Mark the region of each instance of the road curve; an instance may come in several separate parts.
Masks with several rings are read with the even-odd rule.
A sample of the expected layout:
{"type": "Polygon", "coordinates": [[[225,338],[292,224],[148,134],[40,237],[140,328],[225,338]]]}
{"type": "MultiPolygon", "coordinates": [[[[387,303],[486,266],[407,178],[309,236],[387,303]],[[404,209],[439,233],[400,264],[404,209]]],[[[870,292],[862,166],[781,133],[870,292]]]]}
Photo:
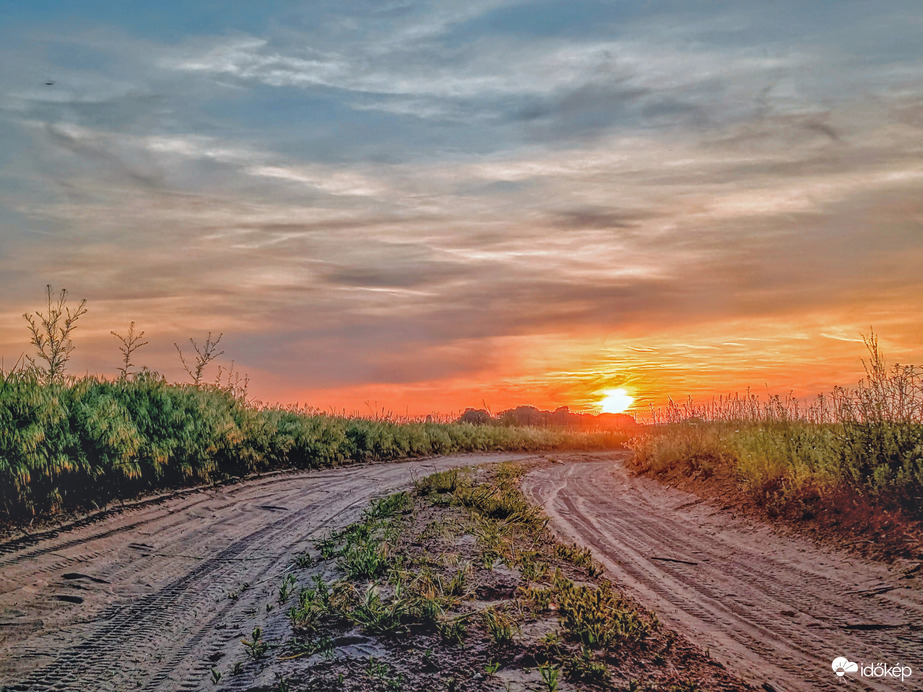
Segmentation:
{"type": "Polygon", "coordinates": [[[370,499],[409,486],[413,476],[456,466],[530,457],[522,454],[478,454],[286,474],[198,492],[154,504],[146,504],[20,547],[22,543],[0,545],[0,688],[28,692],[58,691],[199,690],[206,688],[210,669],[232,649],[240,651],[240,635],[249,633],[254,613],[261,608],[294,555],[306,549],[318,535],[354,520],[370,499]]]}
{"type": "Polygon", "coordinates": [[[623,463],[627,453],[583,455],[583,460],[538,467],[523,478],[523,492],[549,514],[552,526],[564,539],[590,546],[617,584],[744,679],[779,690],[837,690],[842,689],[923,690],[923,596],[918,578],[909,578],[897,570],[775,532],[767,525],[736,517],[692,495],[651,480],[632,476],[623,463]],[[835,677],[830,662],[840,655],[860,664],[881,663],[910,665],[914,674],[907,680],[873,678],[848,681],[835,677]]]}

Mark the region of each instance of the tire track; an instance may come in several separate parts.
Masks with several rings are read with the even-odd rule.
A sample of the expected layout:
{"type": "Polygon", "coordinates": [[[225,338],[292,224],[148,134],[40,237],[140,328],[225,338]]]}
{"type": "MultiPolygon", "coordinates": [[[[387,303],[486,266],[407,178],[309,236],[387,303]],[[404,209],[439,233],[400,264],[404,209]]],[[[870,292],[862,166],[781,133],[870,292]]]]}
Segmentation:
{"type": "Polygon", "coordinates": [[[410,485],[411,473],[525,456],[484,454],[302,473],[246,483],[145,508],[140,521],[125,515],[110,516],[90,526],[77,527],[7,554],[0,575],[0,674],[6,692],[158,690],[203,689],[212,662],[229,651],[239,653],[243,625],[290,562],[292,554],[304,550],[319,533],[355,519],[370,499],[410,485]],[[82,603],[62,602],[53,592],[67,587],[82,603]]]}
{"type": "MultiPolygon", "coordinates": [[[[840,682],[829,665],[840,654],[864,663],[883,662],[910,664],[917,679],[923,675],[923,596],[898,581],[896,574],[881,566],[772,532],[771,528],[731,517],[692,496],[644,478],[632,477],[622,464],[623,456],[539,468],[526,476],[522,487],[528,497],[545,508],[556,530],[568,540],[589,545],[617,583],[687,637],[710,650],[713,656],[743,677],[782,690],[813,690],[840,689],[840,682]],[[860,591],[871,584],[894,585],[895,590],[865,598],[846,596],[851,591],[860,591]],[[858,623],[902,625],[894,630],[849,631],[845,626],[858,623]]],[[[861,688],[881,690],[919,689],[914,683],[863,679],[852,681],[861,688]]]]}

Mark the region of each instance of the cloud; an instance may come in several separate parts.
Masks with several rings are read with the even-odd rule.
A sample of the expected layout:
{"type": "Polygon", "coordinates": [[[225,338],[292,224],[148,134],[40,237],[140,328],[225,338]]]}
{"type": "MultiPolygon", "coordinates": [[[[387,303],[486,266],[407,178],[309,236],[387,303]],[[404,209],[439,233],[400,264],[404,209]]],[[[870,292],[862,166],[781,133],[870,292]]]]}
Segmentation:
{"type": "MultiPolygon", "coordinates": [[[[64,53],[81,52],[52,92],[21,84],[10,67],[0,68],[0,119],[14,135],[0,154],[0,276],[2,312],[19,315],[48,281],[90,298],[101,353],[109,330],[133,319],[161,344],[150,350],[166,360],[171,341],[208,329],[227,332],[239,363],[271,376],[284,370],[287,387],[407,383],[482,377],[521,383],[615,377],[616,364],[594,354],[602,337],[630,341],[625,360],[647,378],[699,367],[714,373],[721,363],[701,353],[732,354],[735,364],[763,364],[762,348],[795,324],[814,334],[849,335],[857,323],[889,324],[903,356],[920,333],[907,316],[920,309],[919,247],[922,112],[919,50],[901,39],[889,44],[884,28],[910,32],[884,19],[863,34],[865,15],[846,8],[830,14],[829,26],[787,24],[750,5],[726,14],[680,11],[655,16],[638,9],[563,31],[514,21],[529,7],[491,2],[462,6],[372,3],[361,18],[332,4],[287,12],[258,27],[135,41],[128,27],[85,54],[91,32],[48,40],[64,53]],[[861,65],[841,48],[860,34],[869,53],[861,65]],[[766,322],[757,342],[749,342],[748,320],[766,322]],[[553,350],[568,335],[581,335],[571,352],[553,350]],[[516,348],[555,354],[534,364],[516,348]],[[733,325],[712,341],[706,325],[733,325]]],[[[15,349],[16,338],[4,334],[0,349],[15,349]]]]}

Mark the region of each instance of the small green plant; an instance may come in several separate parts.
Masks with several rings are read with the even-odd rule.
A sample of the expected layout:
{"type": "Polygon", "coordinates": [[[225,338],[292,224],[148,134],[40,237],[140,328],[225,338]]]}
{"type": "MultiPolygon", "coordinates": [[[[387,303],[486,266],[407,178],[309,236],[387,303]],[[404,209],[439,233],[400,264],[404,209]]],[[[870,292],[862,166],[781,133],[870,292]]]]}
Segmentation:
{"type": "Polygon", "coordinates": [[[295,587],[296,579],[294,575],[289,574],[283,581],[279,588],[277,600],[279,605],[284,605],[289,599],[295,587]]]}
{"type": "Polygon", "coordinates": [[[572,655],[565,663],[565,668],[568,678],[575,681],[600,683],[609,681],[610,675],[608,668],[601,662],[594,660],[594,656],[592,650],[585,646],[581,646],[580,653],[572,655]]]}
{"type": "Polygon", "coordinates": [[[536,551],[529,551],[520,555],[518,563],[519,569],[524,579],[528,582],[535,582],[545,580],[548,570],[548,565],[536,551]]]}
{"type": "Polygon", "coordinates": [[[286,657],[290,659],[298,658],[306,656],[310,656],[316,653],[320,653],[323,657],[327,658],[331,657],[335,649],[333,640],[328,636],[323,636],[315,640],[310,639],[306,640],[296,640],[290,644],[290,649],[293,655],[286,657]]]}
{"type": "MultiPolygon", "coordinates": [[[[338,610],[334,605],[334,595],[329,585],[316,574],[313,578],[314,587],[305,587],[300,590],[298,596],[298,604],[289,609],[288,615],[293,628],[309,632],[314,630],[320,621],[333,617],[338,610]]],[[[336,600],[341,603],[345,600],[345,592],[338,595],[336,600]]],[[[339,587],[341,591],[346,591],[339,587]]]]}
{"type": "Polygon", "coordinates": [[[250,640],[241,640],[247,649],[249,656],[255,660],[262,658],[268,650],[268,645],[262,640],[262,629],[257,626],[252,632],[250,640]]]}
{"type": "Polygon", "coordinates": [[[558,688],[558,680],[560,672],[560,668],[547,664],[539,666],[540,675],[548,692],[557,692],[558,688]]]}
{"type": "Polygon", "coordinates": [[[396,597],[387,602],[380,597],[377,586],[370,584],[364,593],[358,604],[350,613],[351,619],[362,627],[364,631],[370,634],[393,634],[406,631],[404,619],[408,614],[408,605],[405,599],[396,597]]]}
{"type": "Polygon", "coordinates": [[[464,646],[467,629],[467,618],[463,617],[449,618],[443,619],[438,622],[437,627],[442,641],[448,644],[458,646],[464,646]]]}
{"type": "Polygon", "coordinates": [[[533,603],[537,609],[541,612],[549,610],[554,596],[554,589],[545,587],[535,586],[533,585],[526,588],[523,593],[525,598],[533,603]]]}
{"type": "Polygon", "coordinates": [[[338,541],[335,535],[331,534],[326,536],[315,543],[315,547],[320,553],[320,558],[325,561],[333,559],[337,554],[338,541]]]}
{"type": "Polygon", "coordinates": [[[557,546],[555,550],[556,555],[561,558],[567,560],[576,566],[585,569],[588,575],[592,578],[597,578],[603,574],[603,570],[593,557],[590,549],[573,544],[567,545],[562,544],[557,546]]]}
{"type": "Polygon", "coordinates": [[[459,469],[452,469],[446,471],[436,472],[425,477],[414,480],[413,485],[416,492],[420,495],[442,494],[454,492],[459,482],[459,469]]]}
{"type": "Polygon", "coordinates": [[[366,674],[369,679],[373,681],[380,681],[389,692],[397,692],[403,688],[403,674],[392,675],[389,666],[385,663],[377,661],[374,657],[370,657],[366,670],[366,674]]]}
{"type": "Polygon", "coordinates": [[[398,514],[409,510],[412,505],[412,499],[408,492],[399,492],[384,498],[376,500],[366,509],[363,516],[366,521],[377,519],[386,519],[398,514]]]}
{"type": "Polygon", "coordinates": [[[561,644],[561,640],[557,631],[552,631],[547,633],[542,637],[541,644],[546,649],[553,650],[558,648],[561,644]]]}
{"type": "Polygon", "coordinates": [[[611,591],[611,587],[605,582],[599,587],[584,585],[575,585],[570,579],[558,577],[555,582],[555,597],[558,604],[562,622],[569,633],[584,645],[591,648],[606,647],[621,639],[640,641],[646,638],[650,630],[649,626],[643,621],[636,610],[611,591]]]}
{"type": "Polygon", "coordinates": [[[227,597],[231,600],[237,600],[241,594],[246,591],[250,588],[249,582],[243,582],[238,590],[229,592],[227,597]]]}
{"type": "Polygon", "coordinates": [[[212,682],[217,685],[220,681],[222,677],[222,673],[217,670],[216,668],[212,667],[210,671],[211,675],[212,682]]]}
{"type": "Polygon", "coordinates": [[[391,566],[388,543],[373,541],[366,541],[349,545],[341,556],[340,565],[346,572],[349,579],[356,580],[370,580],[378,576],[391,566]]]}
{"type": "Polygon", "coordinates": [[[451,579],[444,587],[444,591],[447,596],[464,596],[467,590],[467,582],[470,572],[470,563],[465,563],[460,566],[451,579]]]}
{"type": "Polygon", "coordinates": [[[488,675],[492,676],[496,674],[499,669],[501,664],[497,661],[489,663],[485,666],[485,671],[488,675]]]}

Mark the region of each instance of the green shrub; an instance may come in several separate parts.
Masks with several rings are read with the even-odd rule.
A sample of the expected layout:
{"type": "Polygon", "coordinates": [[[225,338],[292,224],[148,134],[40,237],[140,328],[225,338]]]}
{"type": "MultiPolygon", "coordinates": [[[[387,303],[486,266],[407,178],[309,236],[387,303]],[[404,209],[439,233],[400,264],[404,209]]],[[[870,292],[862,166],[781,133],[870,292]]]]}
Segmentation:
{"type": "Polygon", "coordinates": [[[614,438],[527,429],[424,422],[404,423],[332,416],[281,407],[257,407],[249,404],[232,388],[170,384],[160,375],[146,371],[112,381],[91,377],[78,379],[42,378],[35,369],[0,374],[0,512],[13,520],[70,507],[87,506],[149,490],[195,484],[279,468],[322,468],[350,461],[390,460],[429,454],[494,450],[518,450],[618,444],[614,438]]]}

